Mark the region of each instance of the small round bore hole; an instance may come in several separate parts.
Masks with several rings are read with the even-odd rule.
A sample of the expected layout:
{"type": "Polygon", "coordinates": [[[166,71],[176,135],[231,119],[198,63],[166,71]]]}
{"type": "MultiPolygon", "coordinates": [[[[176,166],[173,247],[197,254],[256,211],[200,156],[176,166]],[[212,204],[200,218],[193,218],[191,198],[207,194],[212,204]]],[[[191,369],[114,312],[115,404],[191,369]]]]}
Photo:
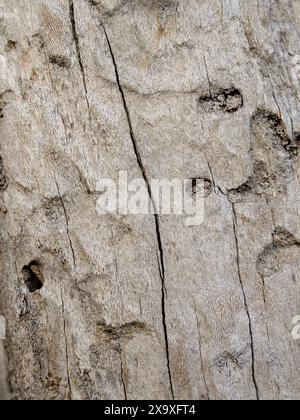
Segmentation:
{"type": "Polygon", "coordinates": [[[44,283],[43,275],[42,275],[41,271],[40,266],[36,261],[32,261],[29,265],[23,267],[22,271],[22,275],[25,283],[30,293],[34,293],[35,291],[39,290],[43,287],[44,283]]]}

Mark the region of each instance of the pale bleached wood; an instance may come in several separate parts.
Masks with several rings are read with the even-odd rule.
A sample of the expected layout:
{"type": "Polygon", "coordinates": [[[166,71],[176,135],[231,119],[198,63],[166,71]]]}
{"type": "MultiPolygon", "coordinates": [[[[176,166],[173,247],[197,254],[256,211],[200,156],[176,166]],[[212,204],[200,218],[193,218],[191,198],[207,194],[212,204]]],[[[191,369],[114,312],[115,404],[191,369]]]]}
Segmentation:
{"type": "Polygon", "coordinates": [[[0,0],[0,104],[2,117],[0,121],[0,171],[1,269],[0,312],[7,320],[8,376],[12,399],[300,399],[299,343],[291,337],[292,318],[300,312],[300,266],[299,182],[300,168],[298,155],[299,135],[299,5],[297,0],[109,0],[37,0],[33,2],[17,0],[0,0]],[[119,170],[127,170],[130,178],[197,178],[209,181],[210,188],[205,201],[205,222],[199,227],[187,227],[182,219],[171,216],[99,216],[96,211],[96,181],[108,177],[117,180],[119,170]],[[35,275],[35,286],[42,282],[44,287],[31,294],[27,288],[30,272],[35,275]]]}

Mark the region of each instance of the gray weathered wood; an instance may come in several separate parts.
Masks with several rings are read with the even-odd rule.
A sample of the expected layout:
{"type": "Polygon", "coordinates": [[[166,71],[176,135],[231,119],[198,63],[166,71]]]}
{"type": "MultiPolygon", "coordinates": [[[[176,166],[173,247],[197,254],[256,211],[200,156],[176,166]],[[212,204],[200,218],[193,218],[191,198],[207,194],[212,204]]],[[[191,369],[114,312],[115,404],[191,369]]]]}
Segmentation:
{"type": "Polygon", "coordinates": [[[0,0],[0,213],[1,269],[0,312],[7,320],[8,379],[12,397],[18,399],[171,399],[300,399],[300,344],[291,337],[292,318],[300,313],[299,132],[299,39],[300,9],[298,0],[58,0],[0,0]],[[96,182],[102,178],[117,179],[119,170],[127,170],[130,178],[193,178],[209,180],[212,184],[205,203],[205,222],[199,227],[187,227],[181,218],[170,216],[98,216],[96,182]],[[43,286],[31,294],[27,287],[34,280],[30,287],[43,286]]]}

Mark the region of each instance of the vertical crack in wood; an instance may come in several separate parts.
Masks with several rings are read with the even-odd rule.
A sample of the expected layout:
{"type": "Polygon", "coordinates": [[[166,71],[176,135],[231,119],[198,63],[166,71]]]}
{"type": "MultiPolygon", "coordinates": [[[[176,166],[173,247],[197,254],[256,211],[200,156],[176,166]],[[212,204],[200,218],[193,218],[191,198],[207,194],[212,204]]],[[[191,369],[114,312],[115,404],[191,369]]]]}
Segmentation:
{"type": "Polygon", "coordinates": [[[121,338],[122,337],[118,336],[119,344],[120,361],[121,367],[121,379],[123,388],[124,396],[126,401],[128,400],[128,396],[127,389],[126,381],[124,369],[123,354],[121,338]]]}
{"type": "Polygon", "coordinates": [[[70,234],[69,222],[69,218],[67,212],[64,200],[61,194],[58,182],[56,181],[55,180],[56,184],[57,190],[64,214],[66,225],[66,231],[69,243],[70,248],[72,255],[74,267],[75,270],[77,266],[76,260],[76,256],[75,251],[72,240],[70,234]]]}
{"type": "Polygon", "coordinates": [[[198,336],[199,348],[201,367],[203,375],[203,379],[205,387],[207,398],[209,401],[210,399],[210,394],[205,372],[204,364],[202,347],[202,343],[201,328],[196,306],[195,301],[194,304],[194,310],[197,324],[198,336]]]}
{"type": "Polygon", "coordinates": [[[203,55],[203,59],[205,67],[206,73],[208,84],[210,98],[212,98],[212,92],[211,85],[212,87],[210,79],[209,74],[207,63],[205,55],[203,55]]]}
{"type": "Polygon", "coordinates": [[[205,156],[209,170],[211,178],[212,184],[213,182],[214,191],[216,194],[217,190],[217,186],[215,181],[214,174],[211,163],[210,163],[206,154],[205,152],[205,156]]]}
{"type": "Polygon", "coordinates": [[[168,373],[171,393],[174,400],[174,391],[173,387],[170,363],[170,356],[168,336],[166,317],[166,303],[167,293],[165,283],[165,270],[164,255],[161,237],[159,218],[157,211],[156,204],[153,198],[150,183],[140,154],[135,136],[129,111],[124,91],[120,81],[118,68],[111,44],[104,24],[102,22],[102,27],[104,32],[114,68],[117,83],[121,97],[129,128],[130,135],[134,151],[138,165],[141,171],[148,190],[148,192],[154,211],[155,222],[160,261],[160,273],[162,284],[162,313],[163,327],[165,339],[166,353],[168,373]]]}
{"type": "Polygon", "coordinates": [[[65,347],[66,367],[67,379],[69,391],[69,399],[72,400],[72,392],[71,379],[69,361],[69,354],[68,345],[67,330],[65,312],[65,305],[64,301],[62,288],[60,284],[61,297],[62,310],[62,314],[63,328],[65,343],[65,347]]]}
{"type": "Polygon", "coordinates": [[[243,297],[244,304],[248,320],[249,326],[250,340],[252,360],[252,377],[255,389],[256,395],[257,400],[260,400],[259,393],[258,385],[256,380],[255,363],[255,356],[254,343],[252,323],[251,317],[247,301],[246,293],[244,287],[241,273],[240,254],[239,242],[237,230],[237,218],[235,206],[232,202],[233,216],[233,228],[236,246],[237,256],[237,264],[239,281],[241,286],[243,297]]]}
{"type": "Polygon", "coordinates": [[[90,104],[88,96],[87,80],[85,71],[82,58],[80,45],[79,38],[77,31],[75,14],[74,1],[72,0],[68,0],[69,2],[69,6],[70,18],[72,30],[73,39],[75,44],[78,62],[79,64],[82,76],[83,83],[85,95],[89,116],[91,120],[90,104]]]}

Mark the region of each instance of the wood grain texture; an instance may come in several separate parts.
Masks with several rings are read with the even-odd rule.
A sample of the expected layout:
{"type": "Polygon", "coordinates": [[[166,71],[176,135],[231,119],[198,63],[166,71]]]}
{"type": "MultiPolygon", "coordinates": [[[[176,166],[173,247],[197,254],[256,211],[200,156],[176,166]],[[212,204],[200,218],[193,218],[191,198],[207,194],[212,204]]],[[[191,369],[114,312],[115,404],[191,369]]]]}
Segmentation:
{"type": "Polygon", "coordinates": [[[0,0],[0,257],[1,267],[0,312],[7,319],[8,380],[12,398],[19,399],[272,399],[300,399],[300,347],[291,334],[293,316],[300,314],[299,133],[299,25],[299,0],[34,0],[0,0]],[[103,178],[117,179],[121,170],[126,170],[131,178],[206,179],[212,187],[205,201],[205,221],[201,226],[187,227],[180,218],[169,216],[99,216],[96,210],[97,182],[103,178]]]}

